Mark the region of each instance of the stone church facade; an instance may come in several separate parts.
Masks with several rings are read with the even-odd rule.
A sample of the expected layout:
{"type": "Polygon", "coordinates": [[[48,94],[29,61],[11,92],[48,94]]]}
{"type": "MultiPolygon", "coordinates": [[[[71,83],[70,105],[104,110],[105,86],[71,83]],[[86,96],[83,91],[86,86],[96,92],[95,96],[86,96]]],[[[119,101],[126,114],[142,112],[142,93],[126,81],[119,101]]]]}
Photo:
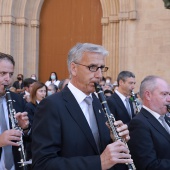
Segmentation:
{"type": "MultiPolygon", "coordinates": [[[[106,65],[110,68],[106,75],[111,76],[114,81],[121,70],[128,70],[135,73],[138,87],[142,79],[146,76],[152,74],[162,76],[170,82],[169,70],[170,56],[170,10],[164,8],[163,0],[154,0],[150,1],[146,0],[98,0],[101,4],[102,12],[101,25],[102,23],[102,44],[109,52],[109,56],[106,60],[106,65]]],[[[16,62],[15,75],[19,73],[23,73],[25,77],[29,77],[33,73],[39,76],[39,45],[40,21],[40,15],[43,4],[45,0],[0,0],[0,51],[14,56],[16,62]]]]}

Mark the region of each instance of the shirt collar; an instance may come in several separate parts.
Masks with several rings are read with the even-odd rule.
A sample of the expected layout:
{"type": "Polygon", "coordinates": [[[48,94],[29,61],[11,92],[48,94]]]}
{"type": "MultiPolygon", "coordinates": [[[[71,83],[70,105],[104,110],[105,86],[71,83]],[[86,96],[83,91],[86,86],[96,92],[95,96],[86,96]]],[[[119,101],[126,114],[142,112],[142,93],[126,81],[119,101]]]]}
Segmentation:
{"type": "Polygon", "coordinates": [[[157,119],[159,119],[160,115],[160,114],[157,113],[147,107],[143,105],[143,108],[147,110],[149,112],[157,119]]]}
{"type": "Polygon", "coordinates": [[[115,90],[116,94],[120,97],[122,101],[125,101],[126,97],[117,90],[115,90]]]}
{"type": "MultiPolygon", "coordinates": [[[[88,96],[76,87],[70,82],[68,84],[68,88],[69,88],[71,92],[74,96],[78,103],[79,104],[84,101],[84,99],[88,96]]],[[[92,97],[91,93],[89,96],[92,97]]]]}

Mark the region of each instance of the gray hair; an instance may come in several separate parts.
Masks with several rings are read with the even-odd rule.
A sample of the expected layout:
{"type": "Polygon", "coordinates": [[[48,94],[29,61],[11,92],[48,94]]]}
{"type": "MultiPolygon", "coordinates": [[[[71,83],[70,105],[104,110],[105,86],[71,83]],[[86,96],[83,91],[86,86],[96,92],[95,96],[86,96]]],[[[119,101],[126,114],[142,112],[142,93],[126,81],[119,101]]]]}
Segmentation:
{"type": "Polygon", "coordinates": [[[69,73],[71,74],[70,69],[71,63],[74,62],[79,62],[82,58],[84,53],[86,52],[93,53],[97,53],[103,55],[104,57],[108,55],[108,52],[103,46],[89,43],[79,43],[77,44],[70,50],[68,54],[68,58],[67,62],[68,68],[69,73]]]}
{"type": "Polygon", "coordinates": [[[152,75],[150,75],[146,77],[142,80],[140,87],[140,89],[139,93],[142,100],[143,100],[144,94],[145,91],[148,90],[152,92],[154,91],[157,86],[157,79],[163,79],[158,76],[152,75]]]}

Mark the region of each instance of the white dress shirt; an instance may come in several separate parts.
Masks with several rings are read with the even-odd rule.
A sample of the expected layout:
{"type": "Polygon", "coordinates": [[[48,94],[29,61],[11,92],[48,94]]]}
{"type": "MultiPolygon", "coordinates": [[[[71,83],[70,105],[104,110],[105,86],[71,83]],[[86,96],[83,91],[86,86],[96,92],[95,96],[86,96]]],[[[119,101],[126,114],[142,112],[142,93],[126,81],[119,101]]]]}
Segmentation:
{"type": "MultiPolygon", "coordinates": [[[[87,121],[90,126],[89,116],[88,107],[88,105],[84,100],[87,96],[87,95],[74,86],[70,81],[68,84],[68,88],[69,88],[71,92],[74,96],[79,105],[82,110],[87,121]]],[[[89,96],[92,97],[91,93],[89,96]]]]}
{"type": "Polygon", "coordinates": [[[45,84],[47,87],[51,84],[53,84],[57,86],[57,88],[60,82],[59,80],[55,81],[57,80],[53,81],[53,83],[50,81],[46,81],[45,84]]]}
{"type": "MultiPolygon", "coordinates": [[[[128,97],[126,97],[117,90],[115,90],[115,93],[119,96],[123,103],[126,109],[126,98],[128,97]]],[[[131,112],[132,114],[132,109],[131,112]]],[[[130,107],[130,104],[129,105],[130,107]]],[[[131,110],[131,107],[130,108],[131,110]]]]}

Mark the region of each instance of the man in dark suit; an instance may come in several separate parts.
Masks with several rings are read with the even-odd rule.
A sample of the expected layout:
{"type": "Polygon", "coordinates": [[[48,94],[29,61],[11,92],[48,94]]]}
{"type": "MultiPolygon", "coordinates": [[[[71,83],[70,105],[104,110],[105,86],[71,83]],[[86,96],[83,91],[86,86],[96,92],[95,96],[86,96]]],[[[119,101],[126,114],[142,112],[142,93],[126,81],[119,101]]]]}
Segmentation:
{"type": "MultiPolygon", "coordinates": [[[[68,56],[68,67],[71,79],[67,86],[60,92],[52,95],[44,99],[37,107],[37,111],[35,114],[32,129],[32,140],[33,170],[46,170],[44,169],[55,170],[104,170],[109,169],[118,163],[132,163],[128,149],[122,141],[111,142],[110,133],[105,123],[106,122],[104,113],[103,113],[101,105],[97,97],[92,93],[95,91],[94,82],[99,82],[102,77],[102,72],[108,71],[106,66],[105,68],[104,59],[108,53],[102,46],[88,43],[78,44],[71,49],[68,56]],[[88,99],[92,100],[92,105],[86,100],[88,99]]],[[[122,121],[116,121],[115,125],[121,126],[117,129],[120,133],[119,134],[127,139],[129,138],[127,126],[122,123],[122,121]]]]}
{"type": "Polygon", "coordinates": [[[157,76],[148,76],[141,82],[140,89],[140,96],[143,102],[143,106],[139,114],[132,119],[129,125],[130,139],[128,143],[132,157],[136,166],[137,170],[170,170],[170,128],[164,118],[164,117],[167,112],[167,107],[170,103],[170,89],[168,83],[163,79],[157,76]]]}
{"type": "MultiPolygon", "coordinates": [[[[0,169],[5,170],[5,169],[12,170],[19,170],[23,168],[19,168],[19,163],[17,162],[21,162],[20,153],[18,150],[19,143],[16,143],[21,140],[22,132],[18,130],[12,129],[10,129],[11,125],[11,119],[9,119],[8,111],[7,106],[7,102],[5,96],[5,91],[4,86],[7,86],[11,84],[14,68],[15,63],[13,57],[9,55],[2,53],[0,53],[0,169]]],[[[24,112],[25,103],[20,95],[11,92],[11,97],[13,101],[13,106],[16,112],[15,116],[19,126],[22,128],[25,134],[28,132],[28,128],[29,124],[28,117],[26,112],[24,112]]]]}
{"type": "Polygon", "coordinates": [[[128,71],[123,71],[121,72],[120,72],[117,78],[117,81],[118,87],[112,95],[112,96],[107,99],[107,102],[111,112],[114,116],[116,120],[122,120],[123,123],[128,124],[133,117],[135,116],[134,113],[134,109],[132,103],[132,101],[128,99],[131,95],[131,90],[132,92],[135,87],[136,80],[135,82],[135,76],[132,72],[128,71]]]}

